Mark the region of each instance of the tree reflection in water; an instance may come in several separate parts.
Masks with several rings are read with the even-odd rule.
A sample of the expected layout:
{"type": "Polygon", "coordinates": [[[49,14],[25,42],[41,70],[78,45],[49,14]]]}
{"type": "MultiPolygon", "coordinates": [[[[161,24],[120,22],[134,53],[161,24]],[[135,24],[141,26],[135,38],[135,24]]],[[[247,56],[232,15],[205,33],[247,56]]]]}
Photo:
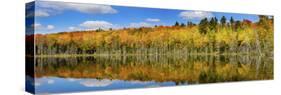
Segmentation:
{"type": "Polygon", "coordinates": [[[60,57],[55,58],[53,57],[48,57],[36,58],[35,71],[35,78],[38,78],[51,76],[65,78],[85,78],[104,79],[115,80],[113,79],[128,81],[149,81],[164,82],[171,81],[177,84],[183,84],[188,83],[190,84],[205,83],[226,82],[233,81],[260,80],[273,79],[273,59],[269,57],[240,55],[242,56],[235,55],[231,56],[213,56],[209,55],[203,56],[170,56],[160,55],[156,56],[148,55],[139,55],[137,56],[106,56],[84,57],[66,57],[68,58],[60,57]]]}

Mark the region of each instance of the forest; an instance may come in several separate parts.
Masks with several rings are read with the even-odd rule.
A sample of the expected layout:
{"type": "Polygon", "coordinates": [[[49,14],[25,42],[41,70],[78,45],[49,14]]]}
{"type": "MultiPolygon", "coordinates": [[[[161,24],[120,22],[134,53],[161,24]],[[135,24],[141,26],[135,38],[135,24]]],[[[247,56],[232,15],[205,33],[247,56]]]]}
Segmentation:
{"type": "Polygon", "coordinates": [[[27,43],[34,43],[34,45],[27,45],[27,49],[34,49],[35,55],[41,56],[54,55],[175,55],[173,54],[182,55],[199,55],[203,54],[218,55],[232,55],[243,54],[258,55],[273,56],[274,43],[273,36],[274,38],[273,25],[274,18],[271,16],[259,15],[259,20],[255,22],[246,19],[242,20],[236,20],[232,18],[228,20],[225,16],[219,19],[215,17],[209,18],[204,18],[197,24],[187,21],[186,23],[176,22],[174,25],[168,26],[155,25],[154,27],[126,28],[120,29],[113,29],[103,30],[103,29],[79,31],[54,33],[50,34],[35,34],[26,36],[27,43]]]}

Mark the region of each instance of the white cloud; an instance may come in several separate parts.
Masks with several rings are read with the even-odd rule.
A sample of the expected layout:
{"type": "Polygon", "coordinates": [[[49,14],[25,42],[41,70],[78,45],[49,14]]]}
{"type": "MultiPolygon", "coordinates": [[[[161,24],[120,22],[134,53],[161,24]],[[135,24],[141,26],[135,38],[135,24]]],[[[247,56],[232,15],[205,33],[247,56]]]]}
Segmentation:
{"type": "Polygon", "coordinates": [[[101,29],[105,30],[112,29],[120,29],[125,27],[119,25],[110,23],[110,22],[99,20],[87,20],[89,21],[85,21],[80,24],[79,24],[76,26],[70,26],[69,25],[68,30],[72,31],[76,31],[89,30],[94,30],[101,29]]]}
{"type": "Polygon", "coordinates": [[[153,18],[147,18],[146,21],[151,22],[159,22],[160,20],[161,19],[153,18]]]}
{"type": "Polygon", "coordinates": [[[46,11],[40,10],[36,10],[34,14],[35,14],[36,17],[47,17],[51,15],[46,11]]]}
{"type": "Polygon", "coordinates": [[[184,11],[180,13],[179,16],[184,19],[197,19],[208,18],[213,17],[213,14],[211,12],[199,11],[184,11]]]}
{"type": "Polygon", "coordinates": [[[95,14],[113,14],[118,12],[118,11],[114,9],[110,6],[106,5],[90,4],[71,3],[57,2],[51,2],[39,1],[38,3],[37,1],[35,16],[48,17],[46,16],[54,15],[58,14],[64,11],[65,10],[70,10],[77,11],[82,13],[95,14]]]}
{"type": "Polygon", "coordinates": [[[47,30],[51,30],[55,28],[55,26],[53,25],[47,25],[47,28],[46,26],[47,30]]]}
{"type": "Polygon", "coordinates": [[[50,79],[46,82],[49,84],[54,84],[55,81],[51,79],[50,79]]]}
{"type": "Polygon", "coordinates": [[[87,4],[82,4],[71,3],[67,4],[65,8],[67,9],[79,11],[85,13],[90,13],[97,14],[95,13],[100,14],[108,14],[117,13],[117,10],[113,9],[111,6],[103,5],[87,4]]]}
{"type": "Polygon", "coordinates": [[[137,28],[142,27],[150,27],[154,26],[149,23],[144,22],[140,22],[138,23],[131,23],[130,22],[129,27],[137,28]]]}
{"type": "Polygon", "coordinates": [[[144,81],[134,80],[129,82],[132,84],[147,84],[152,82],[150,81],[144,81]]]}
{"type": "Polygon", "coordinates": [[[36,29],[42,28],[42,25],[39,23],[35,23],[31,26],[36,29]]]}
{"type": "Polygon", "coordinates": [[[68,29],[74,31],[72,30],[77,30],[77,28],[75,27],[70,26],[72,27],[68,27],[68,29]]]}
{"type": "Polygon", "coordinates": [[[69,78],[67,78],[68,81],[71,82],[77,81],[81,79],[69,78]]]}
{"type": "Polygon", "coordinates": [[[90,80],[86,80],[79,83],[86,87],[104,87],[109,85],[113,83],[112,81],[106,79],[104,80],[88,79],[90,80]]]}
{"type": "Polygon", "coordinates": [[[34,80],[32,84],[32,85],[37,86],[41,86],[43,83],[43,81],[39,79],[40,80],[34,80]]]}
{"type": "Polygon", "coordinates": [[[86,21],[80,24],[79,26],[83,27],[87,29],[108,29],[113,27],[113,24],[110,23],[106,21],[102,21],[96,20],[98,21],[86,21]]]}
{"type": "Polygon", "coordinates": [[[53,25],[47,25],[45,26],[39,23],[35,23],[31,26],[36,30],[52,30],[56,27],[53,25]]]}
{"type": "Polygon", "coordinates": [[[40,86],[41,84],[42,83],[38,82],[35,81],[33,85],[36,86],[40,86]]]}
{"type": "Polygon", "coordinates": [[[68,27],[68,30],[73,31],[79,31],[84,30],[80,27],[77,27],[72,26],[68,27]]]}

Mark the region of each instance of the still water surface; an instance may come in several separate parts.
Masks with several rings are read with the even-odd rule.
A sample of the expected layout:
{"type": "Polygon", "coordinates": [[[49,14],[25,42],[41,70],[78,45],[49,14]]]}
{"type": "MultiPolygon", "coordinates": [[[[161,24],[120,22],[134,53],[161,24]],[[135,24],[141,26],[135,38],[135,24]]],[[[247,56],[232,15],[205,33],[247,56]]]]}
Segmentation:
{"type": "Polygon", "coordinates": [[[187,85],[209,83],[255,80],[264,80],[273,79],[273,60],[271,57],[249,56],[244,55],[242,56],[151,56],[113,56],[79,57],[52,57],[36,58],[35,63],[35,82],[31,85],[35,85],[35,93],[53,93],[68,92],[87,91],[110,90],[119,89],[136,88],[157,87],[179,85],[187,85]]]}

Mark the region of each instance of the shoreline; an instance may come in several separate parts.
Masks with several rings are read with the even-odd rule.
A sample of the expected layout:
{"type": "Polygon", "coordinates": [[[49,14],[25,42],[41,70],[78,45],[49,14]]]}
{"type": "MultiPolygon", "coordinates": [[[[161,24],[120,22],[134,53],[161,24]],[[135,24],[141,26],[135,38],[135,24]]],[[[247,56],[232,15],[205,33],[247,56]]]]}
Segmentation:
{"type": "Polygon", "coordinates": [[[44,55],[26,55],[26,57],[36,57],[40,58],[49,57],[108,57],[125,56],[254,56],[269,57],[273,57],[274,55],[265,54],[265,53],[260,54],[252,53],[224,53],[220,54],[216,53],[191,53],[189,54],[60,54],[44,55]]]}

